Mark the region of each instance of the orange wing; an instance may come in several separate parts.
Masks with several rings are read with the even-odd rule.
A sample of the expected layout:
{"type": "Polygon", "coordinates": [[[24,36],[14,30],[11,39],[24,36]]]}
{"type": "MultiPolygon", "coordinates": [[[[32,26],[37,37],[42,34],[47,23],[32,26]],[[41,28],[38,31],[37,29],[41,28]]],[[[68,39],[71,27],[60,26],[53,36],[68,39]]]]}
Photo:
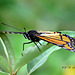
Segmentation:
{"type": "Polygon", "coordinates": [[[65,34],[61,34],[60,32],[47,32],[43,33],[45,32],[39,32],[42,34],[36,36],[42,40],[46,41],[55,45],[62,47],[62,48],[70,50],[74,52],[75,50],[74,46],[75,44],[75,39],[65,34]]]}

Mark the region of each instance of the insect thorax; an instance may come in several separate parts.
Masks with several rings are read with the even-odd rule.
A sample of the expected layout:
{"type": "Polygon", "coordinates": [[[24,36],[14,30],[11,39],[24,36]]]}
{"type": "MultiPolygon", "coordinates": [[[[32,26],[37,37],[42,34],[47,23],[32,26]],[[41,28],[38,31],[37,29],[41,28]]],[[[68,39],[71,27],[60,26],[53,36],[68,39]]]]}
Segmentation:
{"type": "Polygon", "coordinates": [[[27,39],[32,41],[33,42],[39,42],[40,39],[36,36],[41,34],[39,33],[38,32],[34,30],[30,30],[28,33],[25,33],[23,34],[26,39],[27,37],[27,39]]]}

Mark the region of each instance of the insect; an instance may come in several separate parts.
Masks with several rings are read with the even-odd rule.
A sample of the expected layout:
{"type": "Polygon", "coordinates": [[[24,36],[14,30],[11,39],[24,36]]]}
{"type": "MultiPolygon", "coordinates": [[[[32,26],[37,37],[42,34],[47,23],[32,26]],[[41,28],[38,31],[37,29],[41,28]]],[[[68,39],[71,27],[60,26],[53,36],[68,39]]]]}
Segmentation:
{"type": "Polygon", "coordinates": [[[26,39],[31,40],[29,41],[31,42],[23,43],[23,49],[24,51],[24,46],[25,44],[29,44],[33,42],[37,47],[39,50],[40,51],[41,51],[37,44],[36,43],[37,41],[40,45],[42,44],[38,41],[42,40],[47,41],[45,42],[51,43],[58,46],[71,51],[74,52],[75,52],[75,46],[74,48],[75,42],[75,38],[73,38],[69,36],[66,34],[61,34],[61,32],[57,32],[45,31],[41,31],[31,30],[27,32],[26,33],[26,29],[24,27],[25,32],[22,32],[22,30],[19,29],[9,25],[2,23],[1,24],[11,27],[20,31],[21,31],[21,32],[17,32],[5,31],[0,31],[0,33],[13,34],[11,33],[18,34],[23,34],[23,35],[26,39]]]}

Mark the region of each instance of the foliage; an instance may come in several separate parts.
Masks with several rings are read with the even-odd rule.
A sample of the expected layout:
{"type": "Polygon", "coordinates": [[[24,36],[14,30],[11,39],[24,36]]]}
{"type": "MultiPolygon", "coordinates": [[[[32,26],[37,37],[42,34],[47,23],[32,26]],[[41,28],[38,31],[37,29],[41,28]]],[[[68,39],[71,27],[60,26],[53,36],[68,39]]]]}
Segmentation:
{"type": "MultiPolygon", "coordinates": [[[[75,37],[75,4],[75,0],[0,0],[0,23],[2,22],[20,29],[23,30],[24,26],[26,29],[26,31],[32,30],[51,31],[62,31],[62,33],[70,35],[71,37],[75,37]],[[64,30],[68,30],[69,31],[64,31],[64,30]]],[[[72,75],[71,71],[67,69],[62,69],[62,66],[66,65],[72,66],[70,65],[74,66],[75,60],[75,53],[61,48],[60,50],[55,49],[56,48],[60,48],[55,46],[54,46],[50,44],[47,47],[46,42],[41,42],[46,44],[45,49],[41,51],[41,54],[37,49],[35,45],[35,48],[33,43],[31,44],[25,45],[25,51],[23,52],[26,57],[24,56],[22,57],[21,55],[23,47],[23,43],[25,42],[29,42],[21,35],[13,35],[11,34],[6,36],[2,34],[3,35],[0,35],[1,39],[0,37],[0,60],[2,60],[0,64],[1,64],[0,67],[1,68],[0,75],[8,75],[8,73],[11,73],[16,71],[17,69],[18,71],[17,75],[26,75],[28,73],[29,75],[32,71],[33,73],[30,75],[63,75],[67,75],[71,74],[72,75]],[[54,48],[53,51],[49,51],[51,48],[54,48]],[[18,69],[19,67],[19,63],[20,65],[20,69],[18,69]],[[34,62],[35,60],[37,60],[37,62],[34,62]],[[47,53],[48,51],[50,52],[49,53],[47,53]],[[35,71],[33,70],[38,69],[35,71]],[[34,49],[34,50],[32,49],[33,47],[34,49]],[[51,56],[48,56],[49,54],[51,56]],[[45,59],[45,60],[42,59],[46,58],[45,59]],[[32,64],[32,66],[30,66],[31,64],[32,64]],[[39,68],[39,69],[36,68],[40,67],[39,68]],[[28,61],[23,61],[26,60],[28,61]],[[42,62],[43,60],[44,62],[42,62]],[[45,62],[45,64],[43,63],[45,62]],[[48,57],[48,60],[47,58],[48,57]],[[66,71],[63,71],[64,70],[66,71]]],[[[6,26],[4,26],[0,24],[0,31],[18,31],[16,30],[6,26]]],[[[44,46],[41,46],[38,44],[41,49],[43,49],[44,46]]]]}
{"type": "MultiPolygon", "coordinates": [[[[38,44],[39,48],[40,46],[41,51],[42,52],[39,52],[37,47],[35,46],[36,47],[32,47],[32,46],[27,49],[28,50],[23,51],[23,56],[21,56],[17,62],[15,61],[14,50],[13,51],[9,40],[5,34],[0,34],[0,38],[1,36],[0,40],[3,46],[5,55],[6,55],[7,59],[3,57],[4,55],[4,53],[1,57],[0,55],[0,65],[1,69],[0,67],[1,71],[1,74],[3,70],[4,74],[8,74],[7,73],[11,75],[16,75],[19,70],[25,65],[27,64],[27,69],[24,69],[27,71],[25,72],[29,74],[27,75],[29,75],[38,68],[45,63],[51,53],[62,48],[58,47],[59,46],[52,46],[51,44],[47,45],[47,43],[43,41],[41,41],[41,42],[43,46],[41,46],[38,44]]],[[[71,36],[74,37],[75,37],[75,32],[73,31],[62,31],[62,33],[66,33],[71,36]]]]}

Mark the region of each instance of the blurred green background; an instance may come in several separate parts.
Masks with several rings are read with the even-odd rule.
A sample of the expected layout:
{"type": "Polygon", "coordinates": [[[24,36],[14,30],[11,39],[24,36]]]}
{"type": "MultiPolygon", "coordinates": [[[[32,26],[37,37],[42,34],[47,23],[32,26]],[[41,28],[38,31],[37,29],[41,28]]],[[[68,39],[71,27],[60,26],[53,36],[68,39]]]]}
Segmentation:
{"type": "MultiPolygon", "coordinates": [[[[74,31],[75,29],[75,0],[0,0],[0,22],[7,23],[5,24],[11,25],[24,31],[23,27],[24,28],[25,27],[27,31],[32,30],[30,29],[38,30],[47,31],[45,30],[50,31],[58,31],[65,30],[74,31]]],[[[75,53],[69,51],[64,49],[62,49],[57,51],[56,51],[51,54],[48,59],[47,62],[34,72],[30,75],[75,75],[75,69],[64,69],[61,67],[65,66],[67,67],[71,66],[74,66],[75,64],[75,53]]],[[[7,35],[10,41],[15,53],[16,59],[17,61],[21,55],[23,47],[23,43],[26,42],[27,42],[29,41],[25,39],[22,35],[18,35],[14,34],[15,35],[9,34],[11,35],[7,35]]],[[[16,30],[12,28],[5,26],[4,26],[0,24],[0,31],[19,31],[17,30],[16,30]]],[[[30,45],[26,45],[25,48],[27,48],[31,45],[34,45],[32,44],[28,44],[30,45]]]]}

